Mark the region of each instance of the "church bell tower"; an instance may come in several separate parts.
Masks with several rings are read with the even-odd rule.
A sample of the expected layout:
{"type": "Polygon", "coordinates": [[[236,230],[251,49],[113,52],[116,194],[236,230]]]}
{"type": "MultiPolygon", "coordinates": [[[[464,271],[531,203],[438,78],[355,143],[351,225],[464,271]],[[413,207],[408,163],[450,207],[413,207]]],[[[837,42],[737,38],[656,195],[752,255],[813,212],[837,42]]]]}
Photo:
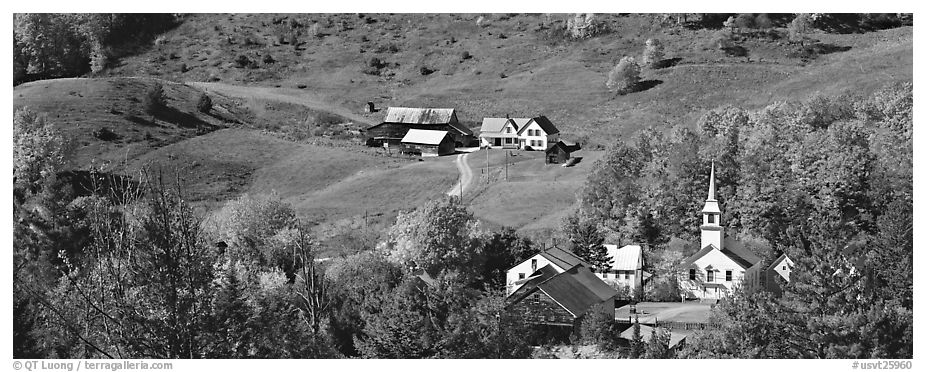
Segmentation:
{"type": "Polygon", "coordinates": [[[702,210],[703,221],[701,227],[701,248],[712,245],[719,250],[723,249],[723,245],[724,230],[720,223],[721,214],[718,203],[715,197],[715,188],[714,165],[712,161],[708,195],[702,210]]]}

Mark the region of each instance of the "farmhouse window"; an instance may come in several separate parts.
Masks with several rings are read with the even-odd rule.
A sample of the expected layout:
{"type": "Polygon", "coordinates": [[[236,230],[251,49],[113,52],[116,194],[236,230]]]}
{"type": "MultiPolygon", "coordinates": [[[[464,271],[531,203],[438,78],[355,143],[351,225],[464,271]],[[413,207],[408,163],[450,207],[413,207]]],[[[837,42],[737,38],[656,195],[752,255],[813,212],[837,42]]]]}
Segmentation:
{"type": "Polygon", "coordinates": [[[783,268],[781,269],[786,271],[787,270],[787,266],[785,265],[784,265],[781,267],[783,268]]]}
{"type": "Polygon", "coordinates": [[[609,273],[606,272],[602,273],[602,277],[605,279],[607,279],[608,275],[608,274],[609,273]]]}
{"type": "Polygon", "coordinates": [[[689,272],[689,280],[696,280],[696,270],[694,269],[690,269],[689,272]]]}
{"type": "Polygon", "coordinates": [[[630,276],[629,272],[625,271],[624,274],[624,279],[627,280],[628,280],[630,276]]]}
{"type": "Polygon", "coordinates": [[[725,273],[725,281],[732,281],[732,270],[727,270],[725,273]]]}
{"type": "Polygon", "coordinates": [[[714,273],[712,270],[708,270],[707,273],[707,282],[713,282],[714,278],[714,273]]]}
{"type": "Polygon", "coordinates": [[[524,279],[525,277],[525,273],[519,273],[518,275],[519,279],[520,281],[520,279],[524,279]]]}
{"type": "Polygon", "coordinates": [[[532,271],[536,271],[537,269],[537,259],[532,259],[531,262],[531,269],[532,271]]]}
{"type": "Polygon", "coordinates": [[[506,129],[506,133],[511,133],[511,127],[507,127],[506,129]]]}

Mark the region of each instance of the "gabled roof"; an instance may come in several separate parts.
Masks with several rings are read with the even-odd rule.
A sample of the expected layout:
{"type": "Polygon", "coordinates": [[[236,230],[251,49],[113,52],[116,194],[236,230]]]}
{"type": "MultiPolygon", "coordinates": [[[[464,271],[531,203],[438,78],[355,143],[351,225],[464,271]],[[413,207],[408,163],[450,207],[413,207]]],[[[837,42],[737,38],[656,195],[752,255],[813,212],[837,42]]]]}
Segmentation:
{"type": "Polygon", "coordinates": [[[517,129],[520,134],[529,123],[531,121],[535,121],[547,135],[559,133],[559,131],[552,123],[549,119],[543,115],[529,119],[520,119],[522,118],[513,119],[518,125],[517,129]],[[526,120],[522,124],[517,120],[526,120]]]}
{"type": "Polygon", "coordinates": [[[570,146],[566,145],[563,141],[558,141],[547,149],[545,152],[548,154],[559,149],[559,151],[562,151],[568,153],[572,152],[570,146]]]}
{"type": "MultiPolygon", "coordinates": [[[[725,239],[724,242],[725,248],[719,251],[742,267],[746,269],[751,267],[760,261],[760,258],[737,242],[737,241],[730,239],[725,239]]],[[[691,265],[711,251],[717,249],[714,245],[710,244],[691,256],[682,261],[681,266],[686,267],[691,265]]]]}
{"type": "Polygon", "coordinates": [[[418,108],[396,107],[388,107],[385,116],[384,122],[414,124],[447,124],[451,123],[455,110],[451,108],[418,108]]]}
{"type": "Polygon", "coordinates": [[[586,267],[592,267],[592,265],[567,250],[557,247],[553,247],[540,252],[539,253],[540,255],[558,266],[564,271],[577,265],[582,265],[586,267]]]}
{"type": "Polygon", "coordinates": [[[409,129],[409,130],[400,142],[405,143],[409,143],[429,145],[439,145],[448,134],[448,131],[409,129]]]}
{"type": "Polygon", "coordinates": [[[549,264],[532,274],[532,278],[508,298],[512,300],[509,304],[517,303],[536,291],[541,291],[574,316],[578,317],[584,314],[593,306],[616,296],[618,292],[597,277],[588,269],[582,266],[575,266],[558,274],[549,264]]]}
{"type": "Polygon", "coordinates": [[[635,270],[642,269],[642,247],[638,245],[629,245],[619,248],[615,245],[609,244],[604,244],[604,246],[607,250],[608,256],[612,259],[611,270],[635,270]]]}
{"type": "Polygon", "coordinates": [[[506,118],[484,118],[482,124],[480,131],[483,133],[496,132],[501,132],[510,119],[506,118]]]}
{"type": "Polygon", "coordinates": [[[790,259],[786,254],[782,253],[779,257],[768,266],[770,268],[774,268],[781,264],[785,259],[790,259]]]}
{"type": "Polygon", "coordinates": [[[618,293],[596,276],[588,269],[582,266],[576,266],[541,283],[537,287],[568,311],[577,317],[586,313],[592,306],[615,297],[618,293]]]}

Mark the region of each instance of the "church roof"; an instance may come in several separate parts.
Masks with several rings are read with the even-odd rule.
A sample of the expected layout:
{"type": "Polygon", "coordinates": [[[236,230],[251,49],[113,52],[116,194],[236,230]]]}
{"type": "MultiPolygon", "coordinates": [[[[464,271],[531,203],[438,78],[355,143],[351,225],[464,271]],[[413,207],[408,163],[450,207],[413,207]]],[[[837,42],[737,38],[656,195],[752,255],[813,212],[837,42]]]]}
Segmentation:
{"type": "MultiPolygon", "coordinates": [[[[719,251],[745,269],[748,269],[760,261],[760,258],[737,241],[726,238],[724,241],[724,248],[719,251]]],[[[714,245],[710,244],[703,248],[698,252],[682,261],[681,266],[686,267],[692,265],[712,250],[718,250],[714,245]]]]}

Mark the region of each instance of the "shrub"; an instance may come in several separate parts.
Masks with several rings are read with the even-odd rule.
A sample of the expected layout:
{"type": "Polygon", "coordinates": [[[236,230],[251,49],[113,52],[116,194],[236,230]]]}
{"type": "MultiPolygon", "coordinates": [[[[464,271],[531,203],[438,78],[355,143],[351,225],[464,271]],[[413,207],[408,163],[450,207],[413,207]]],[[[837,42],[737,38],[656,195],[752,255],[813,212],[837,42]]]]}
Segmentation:
{"type": "Polygon", "coordinates": [[[643,64],[649,67],[653,68],[657,68],[664,57],[663,46],[658,39],[651,38],[646,40],[646,46],[644,50],[643,57],[643,64]]]}
{"type": "Polygon", "coordinates": [[[472,55],[467,51],[463,51],[461,55],[461,59],[463,60],[467,60],[472,58],[472,55]]]}
{"type": "Polygon", "coordinates": [[[419,71],[421,75],[429,75],[436,71],[425,66],[421,66],[423,67],[420,67],[419,71]]]}
{"type": "Polygon", "coordinates": [[[212,102],[210,97],[206,93],[201,93],[197,101],[196,107],[199,112],[208,114],[212,108],[212,102]]]}
{"type": "Polygon", "coordinates": [[[166,106],[166,99],[164,94],[163,87],[160,83],[156,83],[147,90],[143,99],[144,108],[146,112],[153,115],[166,106]]]}
{"type": "Polygon", "coordinates": [[[755,16],[751,14],[747,13],[743,13],[736,16],[733,23],[735,27],[739,28],[740,30],[745,29],[750,29],[755,28],[756,20],[755,16]]]}
{"type": "Polygon", "coordinates": [[[380,59],[376,57],[372,57],[368,62],[368,67],[379,69],[385,66],[385,65],[380,59]]]}
{"type": "Polygon", "coordinates": [[[249,67],[252,63],[252,62],[247,56],[242,54],[238,56],[235,60],[236,66],[240,68],[249,67]]]}
{"type": "Polygon", "coordinates": [[[271,64],[275,62],[276,62],[270,54],[266,54],[263,58],[263,63],[267,64],[271,64]]]}
{"type": "Polygon", "coordinates": [[[608,76],[607,87],[612,90],[622,94],[631,91],[639,83],[640,77],[640,67],[633,57],[626,57],[625,55],[611,71],[608,76]]]}

